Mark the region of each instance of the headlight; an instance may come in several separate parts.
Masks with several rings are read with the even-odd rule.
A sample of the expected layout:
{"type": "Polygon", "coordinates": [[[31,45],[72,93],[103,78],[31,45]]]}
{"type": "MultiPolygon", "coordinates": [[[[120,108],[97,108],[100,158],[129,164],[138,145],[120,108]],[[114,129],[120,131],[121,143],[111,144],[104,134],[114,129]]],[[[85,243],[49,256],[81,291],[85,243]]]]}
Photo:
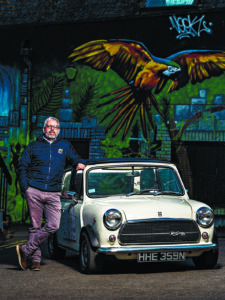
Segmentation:
{"type": "Polygon", "coordinates": [[[211,226],[214,220],[214,215],[212,210],[206,207],[199,208],[196,214],[197,221],[200,226],[206,228],[211,226]]]}
{"type": "Polygon", "coordinates": [[[104,215],[104,224],[107,229],[111,230],[115,230],[119,228],[122,222],[122,217],[121,212],[115,209],[111,209],[107,211],[106,211],[104,215]]]}

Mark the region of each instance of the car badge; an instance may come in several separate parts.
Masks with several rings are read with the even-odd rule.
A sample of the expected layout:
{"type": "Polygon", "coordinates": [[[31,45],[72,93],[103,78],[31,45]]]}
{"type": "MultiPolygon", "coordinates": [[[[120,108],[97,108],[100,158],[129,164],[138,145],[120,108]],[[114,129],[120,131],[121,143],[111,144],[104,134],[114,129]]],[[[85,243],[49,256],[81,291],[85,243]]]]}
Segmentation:
{"type": "Polygon", "coordinates": [[[176,237],[179,236],[184,236],[187,234],[184,232],[176,231],[178,232],[174,231],[171,231],[170,234],[170,236],[176,237]]]}

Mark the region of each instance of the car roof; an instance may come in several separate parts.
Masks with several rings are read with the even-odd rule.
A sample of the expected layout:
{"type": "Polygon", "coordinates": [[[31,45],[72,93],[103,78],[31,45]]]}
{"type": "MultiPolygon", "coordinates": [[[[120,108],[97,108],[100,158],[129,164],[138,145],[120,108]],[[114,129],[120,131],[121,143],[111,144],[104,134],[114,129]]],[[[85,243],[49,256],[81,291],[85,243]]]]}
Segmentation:
{"type": "MultiPolygon", "coordinates": [[[[86,161],[86,165],[94,165],[110,163],[127,163],[131,162],[150,163],[163,163],[169,165],[173,165],[175,164],[169,161],[159,159],[149,158],[103,158],[101,159],[87,159],[86,161]]],[[[71,166],[67,166],[64,171],[65,172],[71,171],[73,169],[71,166]]]]}
{"type": "Polygon", "coordinates": [[[120,163],[139,162],[144,163],[142,162],[151,163],[158,163],[173,164],[172,162],[164,160],[157,159],[151,158],[104,158],[102,159],[87,159],[86,161],[86,165],[104,164],[107,163],[120,163]]]}

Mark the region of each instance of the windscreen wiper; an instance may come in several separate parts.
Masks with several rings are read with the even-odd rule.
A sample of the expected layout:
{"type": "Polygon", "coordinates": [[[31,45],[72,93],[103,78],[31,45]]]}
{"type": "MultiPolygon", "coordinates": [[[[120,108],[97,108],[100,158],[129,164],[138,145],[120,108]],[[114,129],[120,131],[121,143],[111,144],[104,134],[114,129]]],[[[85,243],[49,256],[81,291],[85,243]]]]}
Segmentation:
{"type": "Polygon", "coordinates": [[[128,193],[126,196],[139,195],[146,193],[152,192],[151,193],[153,194],[157,192],[156,190],[148,189],[143,189],[145,190],[141,190],[128,193]]]}
{"type": "Polygon", "coordinates": [[[154,194],[154,196],[163,195],[173,195],[182,196],[183,194],[178,192],[166,191],[155,191],[154,194]]]}

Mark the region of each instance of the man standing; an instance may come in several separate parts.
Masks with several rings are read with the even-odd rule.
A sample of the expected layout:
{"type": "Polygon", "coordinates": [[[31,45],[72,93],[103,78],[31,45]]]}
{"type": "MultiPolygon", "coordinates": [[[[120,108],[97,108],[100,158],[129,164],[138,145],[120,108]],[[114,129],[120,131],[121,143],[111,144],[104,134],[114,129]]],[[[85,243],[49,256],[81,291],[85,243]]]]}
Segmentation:
{"type": "Polygon", "coordinates": [[[17,245],[16,248],[20,267],[25,271],[27,268],[27,259],[30,254],[32,261],[31,270],[39,271],[40,267],[41,255],[40,244],[45,240],[59,228],[61,212],[60,194],[64,169],[67,163],[78,170],[85,168],[85,161],[79,158],[70,142],[59,138],[60,128],[59,120],[51,117],[45,120],[43,131],[43,136],[38,137],[36,141],[32,142],[27,146],[22,155],[19,164],[19,178],[21,191],[25,193],[28,205],[30,216],[31,226],[29,230],[29,240],[25,245],[21,246],[17,245]],[[42,227],[42,218],[43,212],[47,223],[42,227]]]}

